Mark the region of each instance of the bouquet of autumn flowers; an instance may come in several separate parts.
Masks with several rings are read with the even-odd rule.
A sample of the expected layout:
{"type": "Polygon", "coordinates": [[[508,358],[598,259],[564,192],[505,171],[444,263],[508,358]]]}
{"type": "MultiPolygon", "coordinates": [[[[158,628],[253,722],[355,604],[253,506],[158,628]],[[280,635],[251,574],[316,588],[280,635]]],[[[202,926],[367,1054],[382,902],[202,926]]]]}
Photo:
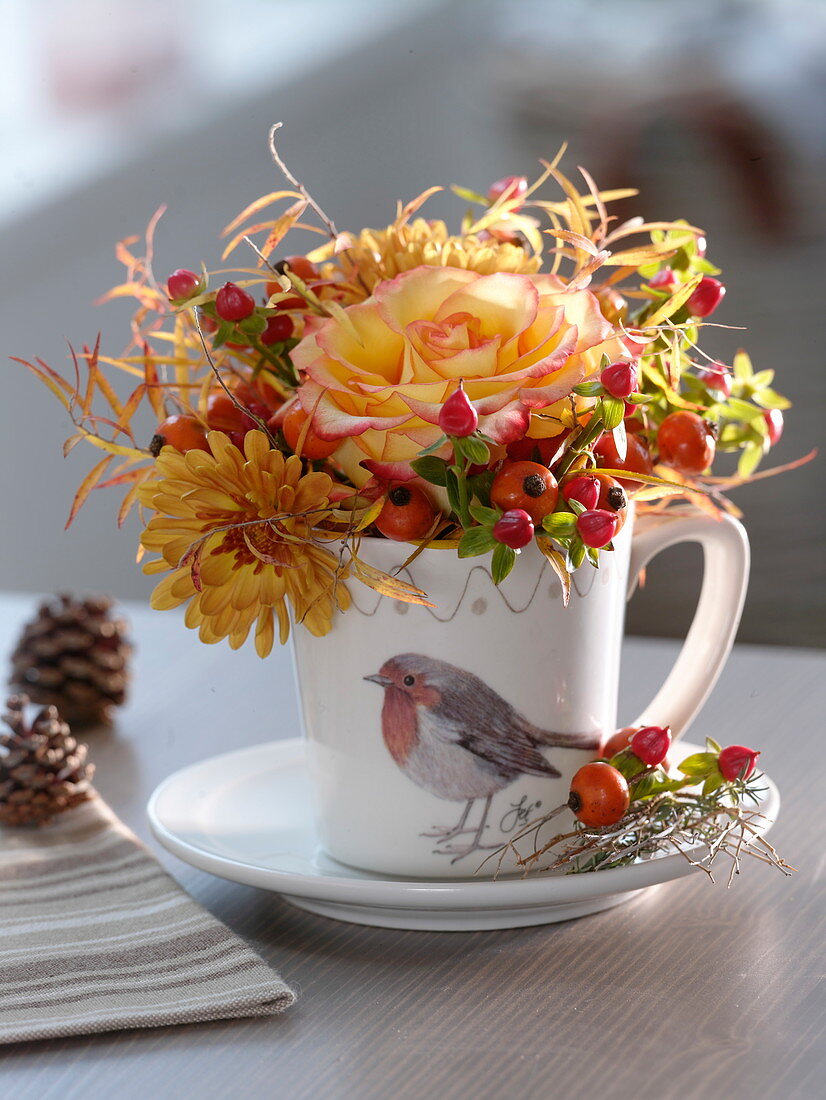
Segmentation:
{"type": "Polygon", "coordinates": [[[160,283],[152,268],[153,218],[141,257],[131,237],[116,248],[127,278],[105,296],[136,299],[130,344],[119,357],[106,357],[98,345],[74,357],[74,379],[65,378],[40,360],[25,363],[66,407],[76,428],[63,450],[84,439],[103,454],[77,490],[69,522],[93,489],[126,487],[118,522],[138,503],[146,519],[140,549],[161,555],[142,566],[147,573],[164,575],[151,597],[158,609],[187,604],[186,621],[206,641],[242,645],[252,630],[260,656],[288,638],[291,619],[320,636],[349,605],[348,577],[393,598],[426,604],[427,594],[361,560],[360,541],[371,536],[411,543],[410,557],[435,544],[464,556],[490,555],[493,580],[501,583],[524,547],[534,540],[560,579],[566,601],[572,570],[597,564],[624,523],[630,498],[649,510],[688,506],[736,512],[722,493],[752,476],[760,458],[780,437],[787,401],[771,388],[772,371],[754,372],[746,352],[738,351],[731,366],[707,357],[698,347],[699,331],[726,294],[699,228],[683,223],[616,222],[609,204],[635,191],[600,192],[583,169],[581,190],[559,169],[560,153],[533,184],[516,175],[494,183],[485,195],[453,187],[469,208],[457,233],[418,212],[438,187],[401,206],[387,227],[342,233],[282,163],[274,144],[275,127],[270,148],[291,187],[258,198],[225,228],[224,261],[243,246],[250,266],[220,272],[177,270],[160,283]],[[296,228],[322,235],[325,242],[303,254],[281,254],[285,234],[296,228]],[[737,473],[722,478],[710,474],[717,451],[740,452],[737,473]],[[136,434],[135,415],[147,408],[155,429],[136,434]],[[537,197],[548,180],[561,189],[555,201],[537,197]],[[134,378],[130,393],[112,384],[116,373],[134,378]]]}

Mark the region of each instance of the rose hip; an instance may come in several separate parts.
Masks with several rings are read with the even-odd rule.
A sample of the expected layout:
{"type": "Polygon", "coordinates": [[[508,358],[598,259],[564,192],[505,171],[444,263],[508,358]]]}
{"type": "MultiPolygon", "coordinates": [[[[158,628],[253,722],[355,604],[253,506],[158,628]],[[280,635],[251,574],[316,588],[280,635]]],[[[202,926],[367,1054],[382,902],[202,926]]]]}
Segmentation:
{"type": "Polygon", "coordinates": [[[568,805],[577,818],[588,827],[597,828],[616,824],[626,815],[630,802],[630,795],[627,781],[617,769],[604,762],[592,762],[579,769],[572,779],[569,795],[568,805]]]}

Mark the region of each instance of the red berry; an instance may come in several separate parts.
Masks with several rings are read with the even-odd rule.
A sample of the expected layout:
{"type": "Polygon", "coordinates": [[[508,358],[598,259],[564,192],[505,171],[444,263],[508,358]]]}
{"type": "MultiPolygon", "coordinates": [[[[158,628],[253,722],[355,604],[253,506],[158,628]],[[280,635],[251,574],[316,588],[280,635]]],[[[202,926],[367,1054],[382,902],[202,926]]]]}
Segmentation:
{"type": "Polygon", "coordinates": [[[670,267],[665,267],[656,273],[649,281],[649,286],[658,289],[672,289],[676,287],[678,282],[676,273],[670,267]]]}
{"type": "Polygon", "coordinates": [[[644,763],[649,766],[655,766],[660,764],[665,760],[671,745],[671,733],[669,727],[650,726],[641,728],[631,737],[629,745],[632,752],[644,763]]]}
{"type": "Polygon", "coordinates": [[[582,504],[586,510],[592,510],[596,508],[600,493],[600,482],[593,474],[576,474],[569,480],[563,481],[562,488],[563,497],[567,500],[575,500],[582,504]]]}
{"type": "Polygon", "coordinates": [[[261,343],[267,346],[278,343],[283,343],[292,336],[294,329],[293,321],[288,314],[276,314],[267,318],[267,326],[260,337],[261,343]]]}
{"type": "Polygon", "coordinates": [[[724,398],[730,397],[732,390],[732,376],[723,364],[715,361],[698,371],[697,376],[710,390],[720,394],[724,398]]]}
{"type": "Polygon", "coordinates": [[[398,541],[421,539],[427,535],[433,525],[436,514],[431,502],[423,491],[415,485],[401,484],[391,488],[380,513],[375,522],[376,527],[387,538],[398,541]]]}
{"type": "Polygon", "coordinates": [[[237,322],[251,316],[255,309],[255,301],[252,296],[232,282],[227,282],[217,293],[215,301],[216,311],[223,321],[237,322]]]}
{"type": "Polygon", "coordinates": [[[617,513],[602,509],[596,509],[581,513],[577,519],[576,524],[579,535],[585,545],[591,547],[599,549],[607,545],[615,535],[619,525],[617,513]]]}
{"type": "Polygon", "coordinates": [[[770,446],[774,446],[778,442],[782,435],[784,427],[784,420],[783,413],[778,409],[770,409],[764,411],[763,416],[768,429],[768,438],[770,446]]]}
{"type": "Polygon", "coordinates": [[[195,295],[201,289],[201,279],[194,273],[186,269],[176,269],[169,277],[167,281],[167,288],[170,299],[175,300],[185,300],[195,295]]]}
{"type": "Polygon", "coordinates": [[[445,401],[439,415],[439,426],[446,435],[457,437],[466,437],[472,435],[478,427],[478,414],[465,393],[461,380],[458,387],[445,401]]]}
{"type": "MultiPolygon", "coordinates": [[[[492,184],[488,190],[487,197],[488,201],[491,205],[503,196],[509,201],[516,199],[521,200],[526,194],[529,185],[525,177],[511,175],[498,180],[492,184]]],[[[521,201],[511,209],[515,211],[520,209],[521,201]]]]}
{"type": "Polygon", "coordinates": [[[657,440],[661,461],[686,475],[699,475],[710,466],[714,459],[716,451],[715,437],[711,434],[711,425],[694,412],[683,410],[668,414],[660,425],[657,435],[657,440]]]}
{"type": "Polygon", "coordinates": [[[511,509],[503,514],[493,527],[493,535],[496,540],[510,547],[515,550],[519,550],[530,543],[534,536],[534,524],[529,514],[521,509],[511,509]]]}
{"type": "Polygon", "coordinates": [[[732,781],[739,779],[746,780],[754,770],[757,758],[761,752],[739,745],[733,745],[723,749],[720,753],[718,759],[718,767],[725,780],[732,781]]]}
{"type": "Polygon", "coordinates": [[[717,309],[726,292],[726,287],[718,280],[709,276],[704,276],[686,303],[688,313],[692,316],[702,318],[709,316],[717,309]]]}
{"type": "Polygon", "coordinates": [[[490,493],[491,503],[505,512],[521,510],[527,513],[535,524],[554,511],[558,497],[558,489],[556,479],[546,467],[531,461],[510,462],[506,461],[494,479],[490,493]]]}
{"type": "Polygon", "coordinates": [[[585,765],[577,771],[571,782],[568,805],[579,820],[588,827],[595,828],[614,825],[624,817],[630,804],[630,795],[627,781],[617,769],[605,762],[593,762],[585,765]]]}
{"type": "Polygon", "coordinates": [[[628,361],[618,361],[609,365],[601,372],[600,380],[604,388],[611,396],[622,399],[627,397],[636,390],[638,383],[638,371],[635,363],[628,361]]]}

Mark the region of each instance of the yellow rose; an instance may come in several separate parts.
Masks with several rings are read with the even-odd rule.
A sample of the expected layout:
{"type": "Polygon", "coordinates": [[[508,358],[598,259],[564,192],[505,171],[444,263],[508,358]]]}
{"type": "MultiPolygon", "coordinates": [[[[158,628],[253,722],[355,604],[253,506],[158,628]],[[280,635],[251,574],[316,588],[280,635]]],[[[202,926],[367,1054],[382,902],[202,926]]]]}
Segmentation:
{"type": "Polygon", "coordinates": [[[570,394],[572,388],[599,368],[602,354],[622,354],[622,347],[593,294],[586,290],[569,291],[555,276],[497,272],[489,275],[459,269],[422,266],[376,286],[373,297],[346,309],[346,321],[331,317],[305,336],[291,356],[305,378],[298,393],[302,406],[313,418],[313,428],[322,439],[343,441],[337,455],[352,475],[359,464],[381,476],[399,476],[403,466],[442,435],[438,422],[441,406],[461,380],[479,416],[479,429],[501,445],[524,437],[533,411],[546,409],[570,394]]]}

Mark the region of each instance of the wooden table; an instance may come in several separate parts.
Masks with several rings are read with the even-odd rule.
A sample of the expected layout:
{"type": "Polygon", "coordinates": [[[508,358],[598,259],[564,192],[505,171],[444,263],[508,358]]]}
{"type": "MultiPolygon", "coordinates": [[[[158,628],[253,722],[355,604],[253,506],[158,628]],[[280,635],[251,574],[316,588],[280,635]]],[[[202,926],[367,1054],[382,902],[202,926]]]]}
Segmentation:
{"type": "MultiPolygon", "coordinates": [[[[191,762],[224,750],[296,734],[297,720],[288,655],[282,651],[263,664],[251,653],[201,646],[175,616],[129,607],[137,649],[134,697],[113,731],[89,736],[100,791],[198,900],[255,946],[301,994],[297,1005],[281,1017],[117,1033],[0,1048],[0,1095],[17,1100],[241,1097],[376,1098],[621,1097],[808,1097],[822,1094],[824,1000],[818,989],[824,941],[821,828],[826,657],[813,651],[740,647],[692,732],[763,747],[765,767],[781,788],[785,805],[771,839],[801,872],[790,879],[753,862],[729,891],[698,874],[649,891],[626,906],[578,921],[529,929],[468,934],[401,932],[338,923],[298,911],[273,895],[213,878],[167,856],[149,836],[144,809],[148,794],[163,777],[191,762]]],[[[629,719],[654,691],[674,656],[675,644],[634,639],[627,643],[621,716],[629,719]]],[[[0,601],[0,648],[9,646],[34,600],[11,596],[0,601]]]]}

